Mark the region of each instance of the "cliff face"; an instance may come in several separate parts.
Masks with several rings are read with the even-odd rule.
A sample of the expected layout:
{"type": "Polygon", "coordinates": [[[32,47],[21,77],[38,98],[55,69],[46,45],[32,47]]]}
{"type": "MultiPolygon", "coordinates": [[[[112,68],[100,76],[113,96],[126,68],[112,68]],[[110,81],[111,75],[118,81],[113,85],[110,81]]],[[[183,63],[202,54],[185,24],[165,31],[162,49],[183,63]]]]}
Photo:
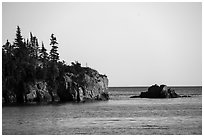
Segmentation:
{"type": "Polygon", "coordinates": [[[75,75],[72,73],[66,73],[63,78],[60,82],[60,87],[58,91],[58,95],[59,95],[61,101],[69,101],[82,102],[88,100],[107,100],[109,99],[108,88],[108,80],[107,76],[103,75],[101,75],[97,72],[93,70],[89,70],[89,73],[87,72],[84,73],[79,75],[75,75]]]}
{"type": "Polygon", "coordinates": [[[93,99],[91,98],[95,99],[100,100],[105,100],[109,99],[108,92],[107,93],[108,85],[108,81],[107,77],[103,75],[99,75],[96,77],[90,77],[89,75],[85,74],[85,80],[84,78],[85,83],[85,86],[81,89],[84,89],[84,98],[87,99],[93,99]]]}
{"type": "MultiPolygon", "coordinates": [[[[48,89],[47,82],[43,81],[37,81],[33,82],[23,83],[21,88],[24,92],[25,90],[25,94],[23,94],[23,101],[24,103],[39,102],[49,102],[51,101],[51,97],[49,92],[48,89]]],[[[8,91],[4,93],[8,93],[6,94],[4,94],[2,99],[3,101],[3,103],[10,104],[10,103],[13,104],[17,103],[17,95],[15,93],[8,89],[8,91]]]]}
{"type": "Polygon", "coordinates": [[[37,81],[33,83],[28,83],[26,87],[26,92],[29,93],[25,95],[25,101],[28,102],[49,102],[51,101],[51,97],[48,90],[47,85],[48,84],[44,81],[37,81]]]}

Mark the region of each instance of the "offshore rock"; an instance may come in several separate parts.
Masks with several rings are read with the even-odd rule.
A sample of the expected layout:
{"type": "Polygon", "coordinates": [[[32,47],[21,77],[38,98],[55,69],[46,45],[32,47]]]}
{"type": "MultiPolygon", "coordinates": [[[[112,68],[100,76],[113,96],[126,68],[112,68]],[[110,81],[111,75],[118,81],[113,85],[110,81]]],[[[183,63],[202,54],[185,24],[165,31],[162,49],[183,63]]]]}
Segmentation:
{"type": "Polygon", "coordinates": [[[166,85],[161,85],[159,86],[155,84],[156,85],[151,85],[153,86],[149,87],[147,92],[141,92],[140,96],[138,97],[145,98],[173,98],[182,97],[176,93],[175,90],[172,89],[167,87],[166,85]]]}
{"type": "Polygon", "coordinates": [[[107,76],[103,75],[101,75],[95,70],[88,68],[84,68],[85,71],[82,73],[77,75],[72,73],[65,73],[63,78],[60,81],[60,85],[58,90],[58,94],[60,98],[60,101],[65,102],[67,101],[82,102],[89,100],[107,100],[109,99],[108,88],[108,80],[107,76]]]}

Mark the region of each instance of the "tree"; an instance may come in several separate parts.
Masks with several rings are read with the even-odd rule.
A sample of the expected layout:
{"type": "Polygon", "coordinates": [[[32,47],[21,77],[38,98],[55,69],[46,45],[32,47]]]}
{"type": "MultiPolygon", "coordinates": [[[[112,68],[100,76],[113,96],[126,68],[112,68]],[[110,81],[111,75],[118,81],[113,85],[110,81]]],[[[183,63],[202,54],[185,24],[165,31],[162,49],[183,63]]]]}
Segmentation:
{"type": "Polygon", "coordinates": [[[39,66],[38,65],[38,60],[40,57],[39,58],[40,52],[40,51],[37,37],[33,36],[31,32],[30,33],[30,41],[28,45],[29,49],[29,56],[31,60],[35,67],[39,66]]]}
{"type": "Polygon", "coordinates": [[[9,54],[9,56],[12,52],[11,48],[12,50],[12,47],[9,41],[7,40],[6,44],[4,46],[3,44],[3,49],[2,49],[4,53],[5,51],[5,54],[9,54]]]}
{"type": "Polygon", "coordinates": [[[42,76],[42,79],[46,79],[48,66],[49,57],[47,51],[48,50],[44,47],[44,43],[42,41],[42,46],[39,53],[39,59],[42,63],[42,67],[40,71],[41,71],[40,75],[42,76]]]}
{"type": "Polygon", "coordinates": [[[17,26],[16,37],[14,43],[15,52],[14,57],[16,65],[16,70],[15,68],[14,76],[16,83],[16,87],[15,91],[16,97],[18,103],[22,103],[24,102],[23,95],[24,94],[23,83],[25,80],[26,75],[25,68],[26,62],[28,58],[27,54],[28,52],[28,51],[24,42],[23,41],[22,34],[21,36],[21,31],[19,26],[17,26]]]}
{"type": "Polygon", "coordinates": [[[13,53],[13,47],[7,39],[7,41],[5,45],[3,45],[2,52],[2,96],[3,96],[6,103],[11,103],[11,100],[9,98],[9,94],[13,93],[13,89],[14,85],[13,83],[15,82],[13,75],[15,73],[13,73],[15,69],[15,63],[13,59],[14,58],[13,53]]]}
{"type": "Polygon", "coordinates": [[[50,58],[52,62],[57,62],[59,59],[59,54],[57,49],[58,49],[57,43],[58,44],[56,37],[54,37],[54,34],[51,34],[51,38],[50,41],[51,39],[50,45],[52,45],[52,47],[50,51],[50,58]]]}
{"type": "Polygon", "coordinates": [[[15,44],[16,48],[19,48],[23,46],[23,38],[21,34],[21,30],[19,26],[17,26],[16,36],[14,44],[15,44]]]}
{"type": "Polygon", "coordinates": [[[7,41],[5,45],[3,45],[2,52],[2,67],[3,75],[8,76],[12,75],[13,63],[14,65],[13,58],[13,47],[7,39],[7,41]]]}
{"type": "Polygon", "coordinates": [[[58,44],[57,41],[56,37],[54,37],[54,34],[51,34],[51,38],[50,41],[51,39],[50,45],[52,45],[52,47],[50,51],[50,60],[48,68],[48,73],[47,77],[48,79],[48,83],[50,87],[50,91],[49,92],[52,98],[52,101],[54,101],[54,96],[57,92],[58,85],[57,84],[57,77],[59,77],[59,70],[57,62],[59,61],[59,54],[57,50],[58,49],[57,44],[58,44]]]}
{"type": "Polygon", "coordinates": [[[47,50],[44,46],[44,44],[42,41],[42,46],[39,53],[40,53],[39,57],[42,62],[44,63],[48,61],[49,60],[49,56],[48,55],[47,50]]]}
{"type": "Polygon", "coordinates": [[[27,44],[25,40],[23,42],[23,37],[22,37],[20,28],[21,27],[17,26],[16,37],[14,43],[14,57],[15,67],[13,76],[15,80],[14,81],[16,82],[15,91],[17,102],[18,103],[23,103],[24,101],[24,96],[26,91],[25,91],[24,87],[25,83],[30,82],[28,81],[33,81],[35,77],[35,71],[33,63],[32,58],[30,55],[30,48],[27,44]]]}

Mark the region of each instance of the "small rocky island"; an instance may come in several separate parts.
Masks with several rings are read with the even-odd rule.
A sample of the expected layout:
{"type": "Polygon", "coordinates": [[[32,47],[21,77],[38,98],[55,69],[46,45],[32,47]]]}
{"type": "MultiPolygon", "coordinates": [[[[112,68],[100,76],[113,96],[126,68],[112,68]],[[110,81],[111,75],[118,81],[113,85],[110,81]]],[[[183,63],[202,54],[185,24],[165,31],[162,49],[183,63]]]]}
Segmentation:
{"type": "Polygon", "coordinates": [[[172,89],[167,87],[166,85],[160,85],[160,86],[156,84],[151,86],[147,89],[149,90],[145,92],[140,92],[142,93],[138,96],[132,96],[129,98],[173,98],[184,97],[179,95],[175,92],[176,91],[172,89]]]}
{"type": "Polygon", "coordinates": [[[108,79],[106,75],[102,75],[95,70],[89,67],[82,67],[80,63],[76,61],[71,63],[71,65],[67,65],[63,60],[61,61],[59,57],[58,48],[58,43],[56,37],[52,33],[50,40],[50,52],[48,53],[43,43],[39,43],[37,38],[30,32],[30,38],[26,39],[22,37],[20,28],[17,25],[16,37],[13,43],[11,43],[7,40],[6,44],[2,48],[2,100],[3,104],[23,104],[57,102],[83,102],[89,100],[109,100],[108,87],[108,79]]]}

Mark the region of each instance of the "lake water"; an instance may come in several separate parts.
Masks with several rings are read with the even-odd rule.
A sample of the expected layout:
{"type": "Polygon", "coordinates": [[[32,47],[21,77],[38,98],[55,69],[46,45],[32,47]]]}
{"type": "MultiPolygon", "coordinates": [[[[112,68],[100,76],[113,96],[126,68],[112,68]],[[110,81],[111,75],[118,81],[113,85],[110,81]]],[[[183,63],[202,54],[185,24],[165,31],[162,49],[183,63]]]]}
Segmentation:
{"type": "Polygon", "coordinates": [[[168,134],[168,135],[175,134],[197,134],[202,135],[202,87],[182,87],[172,88],[179,94],[186,94],[191,95],[191,97],[185,98],[161,99],[133,98],[128,98],[133,95],[139,95],[141,91],[146,91],[148,88],[134,87],[130,88],[109,88],[110,96],[110,101],[104,101],[88,103],[70,103],[50,105],[15,106],[6,107],[2,107],[2,134],[27,134],[50,135],[58,134],[69,135],[77,134],[112,135],[128,135],[133,134],[137,135],[168,134]]]}

